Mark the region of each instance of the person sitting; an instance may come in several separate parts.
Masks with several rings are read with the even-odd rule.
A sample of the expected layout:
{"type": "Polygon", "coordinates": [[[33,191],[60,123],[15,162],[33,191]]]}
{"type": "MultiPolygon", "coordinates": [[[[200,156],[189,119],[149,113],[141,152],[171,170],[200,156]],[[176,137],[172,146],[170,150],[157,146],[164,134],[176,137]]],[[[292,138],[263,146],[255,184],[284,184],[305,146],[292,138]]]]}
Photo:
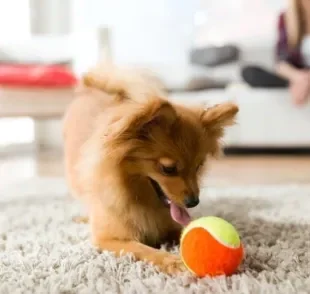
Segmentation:
{"type": "Polygon", "coordinates": [[[280,14],[278,24],[278,38],[276,46],[276,64],[274,73],[257,66],[244,66],[241,73],[245,82],[254,87],[280,88],[284,88],[288,87],[293,98],[293,102],[297,105],[305,104],[310,96],[310,0],[289,0],[289,4],[287,10],[280,14]]]}

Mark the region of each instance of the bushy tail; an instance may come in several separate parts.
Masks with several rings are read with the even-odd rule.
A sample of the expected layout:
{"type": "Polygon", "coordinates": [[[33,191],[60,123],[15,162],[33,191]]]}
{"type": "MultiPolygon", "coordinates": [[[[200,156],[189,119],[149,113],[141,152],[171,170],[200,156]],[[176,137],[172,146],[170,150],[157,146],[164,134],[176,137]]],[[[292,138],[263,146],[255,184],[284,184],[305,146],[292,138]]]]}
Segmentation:
{"type": "Polygon", "coordinates": [[[82,79],[83,84],[87,87],[96,88],[109,94],[116,95],[120,100],[125,99],[131,99],[136,101],[140,101],[153,96],[162,97],[164,93],[162,83],[153,75],[147,70],[124,68],[121,69],[112,65],[105,64],[96,67],[85,74],[82,79]]]}

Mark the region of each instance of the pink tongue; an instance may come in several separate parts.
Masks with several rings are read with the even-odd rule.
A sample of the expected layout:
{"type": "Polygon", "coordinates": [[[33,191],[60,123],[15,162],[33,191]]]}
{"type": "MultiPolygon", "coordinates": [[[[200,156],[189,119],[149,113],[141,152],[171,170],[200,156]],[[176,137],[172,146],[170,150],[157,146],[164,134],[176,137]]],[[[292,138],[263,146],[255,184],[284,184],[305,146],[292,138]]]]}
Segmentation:
{"type": "Polygon", "coordinates": [[[174,203],[172,201],[170,204],[170,213],[173,220],[180,224],[184,226],[188,225],[188,224],[191,220],[191,218],[188,212],[185,208],[180,207],[174,203]]]}

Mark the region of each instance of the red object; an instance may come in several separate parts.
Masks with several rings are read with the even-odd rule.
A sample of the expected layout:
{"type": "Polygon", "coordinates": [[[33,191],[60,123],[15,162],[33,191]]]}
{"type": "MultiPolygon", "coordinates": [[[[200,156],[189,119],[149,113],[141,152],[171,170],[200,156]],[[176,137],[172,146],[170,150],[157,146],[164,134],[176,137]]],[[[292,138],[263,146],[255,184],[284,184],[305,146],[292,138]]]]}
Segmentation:
{"type": "Polygon", "coordinates": [[[27,87],[49,87],[53,88],[62,87],[70,87],[76,84],[77,79],[72,72],[63,66],[49,65],[0,65],[0,85],[4,86],[27,87]]]}

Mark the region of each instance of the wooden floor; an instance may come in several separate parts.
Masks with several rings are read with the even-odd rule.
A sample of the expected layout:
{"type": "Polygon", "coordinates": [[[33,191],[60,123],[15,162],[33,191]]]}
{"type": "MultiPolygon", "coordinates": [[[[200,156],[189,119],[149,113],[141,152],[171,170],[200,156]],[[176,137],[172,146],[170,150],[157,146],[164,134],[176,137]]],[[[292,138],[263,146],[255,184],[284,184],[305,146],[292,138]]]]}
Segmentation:
{"type": "MultiPolygon", "coordinates": [[[[269,184],[296,183],[310,183],[310,156],[224,156],[221,160],[211,162],[207,178],[210,185],[269,184]]],[[[64,176],[62,157],[59,153],[51,152],[46,152],[38,154],[31,153],[20,155],[0,156],[0,187],[9,183],[17,180],[34,176],[64,176]]]]}

